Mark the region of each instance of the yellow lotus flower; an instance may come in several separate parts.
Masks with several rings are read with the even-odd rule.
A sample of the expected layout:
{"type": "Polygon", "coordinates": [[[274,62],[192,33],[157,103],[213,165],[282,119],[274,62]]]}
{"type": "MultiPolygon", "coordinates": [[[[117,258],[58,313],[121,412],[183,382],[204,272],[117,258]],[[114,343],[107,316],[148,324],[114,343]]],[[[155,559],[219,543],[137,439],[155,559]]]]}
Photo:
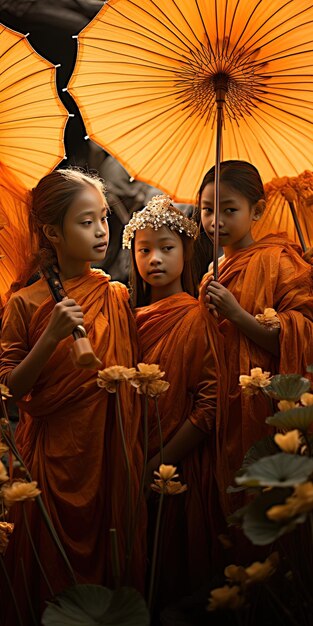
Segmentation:
{"type": "Polygon", "coordinates": [[[181,481],[164,481],[156,479],[151,485],[151,489],[160,494],[162,493],[166,495],[177,495],[182,493],[187,490],[187,485],[182,485],[181,481]]]}
{"type": "Polygon", "coordinates": [[[278,409],[281,411],[288,411],[286,410],[297,408],[299,405],[293,401],[284,400],[280,400],[282,401],[278,402],[278,409]]]}
{"type": "Polygon", "coordinates": [[[0,522],[0,555],[4,555],[8,544],[10,535],[13,533],[14,528],[14,524],[13,523],[3,522],[4,521],[0,522]]]}
{"type": "Polygon", "coordinates": [[[302,405],[307,406],[312,406],[313,404],[313,394],[309,393],[305,393],[300,397],[302,405]]]}
{"type": "Polygon", "coordinates": [[[239,384],[242,388],[244,393],[248,395],[254,395],[258,393],[261,389],[269,385],[271,376],[270,372],[263,372],[261,368],[257,367],[250,370],[250,376],[244,375],[239,375],[239,384]]]}
{"type": "Polygon", "coordinates": [[[245,597],[240,587],[236,585],[231,587],[227,585],[223,587],[212,590],[210,596],[209,600],[209,604],[207,608],[208,611],[223,610],[236,610],[240,609],[243,605],[245,601],[245,597]]]}
{"type": "MultiPolygon", "coordinates": [[[[131,384],[137,389],[137,393],[142,394],[147,394],[152,396],[156,395],[155,392],[155,383],[165,376],[165,372],[160,371],[159,365],[155,364],[151,364],[139,363],[137,366],[138,370],[131,380],[131,384]]],[[[166,390],[163,388],[164,392],[166,390]]]]}
{"type": "Polygon", "coordinates": [[[237,583],[240,584],[245,583],[245,582],[248,577],[248,576],[245,570],[242,566],[233,565],[229,565],[224,569],[224,574],[227,579],[233,583],[237,583]]]}
{"type": "Polygon", "coordinates": [[[239,380],[239,384],[243,387],[249,386],[251,383],[251,376],[245,375],[240,375],[239,380]]]}
{"type": "Polygon", "coordinates": [[[170,465],[161,464],[159,467],[159,471],[154,471],[154,474],[160,478],[161,480],[166,481],[177,477],[180,476],[176,473],[177,467],[170,465]]]}
{"type": "Polygon", "coordinates": [[[286,500],[286,503],[282,505],[276,505],[267,510],[266,514],[268,518],[272,521],[277,521],[277,522],[294,517],[296,513],[295,509],[292,503],[288,503],[286,500]]]}
{"type": "Polygon", "coordinates": [[[280,449],[287,453],[296,454],[301,444],[301,434],[299,430],[295,429],[284,434],[278,433],[274,435],[274,439],[276,444],[280,447],[280,449]]]}
{"type": "Polygon", "coordinates": [[[257,367],[250,370],[250,374],[253,382],[261,386],[267,386],[269,383],[268,379],[270,376],[270,372],[263,372],[261,368],[257,367]]]}
{"type": "Polygon", "coordinates": [[[186,491],[187,489],[187,485],[182,485],[181,481],[175,481],[171,479],[178,478],[179,475],[176,472],[176,467],[169,465],[161,464],[159,467],[159,472],[155,471],[154,474],[160,478],[154,478],[154,483],[151,484],[151,489],[155,491],[160,494],[162,493],[166,495],[177,495],[186,491]]]}
{"type": "Polygon", "coordinates": [[[33,499],[42,492],[37,488],[37,481],[28,482],[16,481],[10,485],[2,487],[2,494],[5,506],[8,508],[18,501],[23,501],[29,499],[33,499]]]}
{"type": "Polygon", "coordinates": [[[279,563],[279,555],[277,551],[268,557],[263,563],[259,562],[255,562],[245,569],[245,571],[248,577],[248,581],[250,584],[263,582],[273,575],[277,568],[279,563]]]}
{"type": "Polygon", "coordinates": [[[296,503],[298,513],[303,513],[311,511],[313,508],[313,486],[312,482],[308,482],[301,484],[297,485],[294,490],[294,494],[290,497],[290,501],[292,498],[296,503]]]}
{"type": "Polygon", "coordinates": [[[12,397],[12,396],[9,389],[6,385],[2,384],[0,384],[0,389],[1,397],[4,399],[12,397]]]}
{"type": "Polygon", "coordinates": [[[158,380],[164,376],[164,372],[161,372],[160,368],[158,364],[154,364],[138,363],[137,366],[139,372],[142,377],[146,377],[149,381],[156,380],[158,380]]]}
{"type": "Polygon", "coordinates": [[[8,477],[6,468],[2,462],[1,460],[0,462],[0,482],[4,482],[10,479],[8,477]]]}
{"type": "Polygon", "coordinates": [[[150,397],[157,397],[163,393],[166,392],[170,385],[170,383],[166,381],[159,380],[155,380],[157,381],[152,382],[147,385],[147,392],[150,397]]]}
{"type": "Polygon", "coordinates": [[[265,308],[263,314],[257,314],[255,317],[259,324],[265,326],[270,329],[279,328],[280,326],[280,321],[274,308],[265,308]]]}
{"type": "Polygon", "coordinates": [[[284,504],[271,507],[267,512],[267,517],[274,521],[280,521],[294,517],[301,514],[310,512],[313,508],[313,486],[312,482],[305,482],[307,483],[300,484],[295,487],[292,495],[288,498],[284,504]]]}
{"type": "Polygon", "coordinates": [[[127,368],[123,366],[116,365],[103,369],[105,370],[98,371],[97,383],[100,388],[104,388],[110,393],[116,393],[118,387],[120,383],[132,378],[136,372],[135,368],[127,368]]]}

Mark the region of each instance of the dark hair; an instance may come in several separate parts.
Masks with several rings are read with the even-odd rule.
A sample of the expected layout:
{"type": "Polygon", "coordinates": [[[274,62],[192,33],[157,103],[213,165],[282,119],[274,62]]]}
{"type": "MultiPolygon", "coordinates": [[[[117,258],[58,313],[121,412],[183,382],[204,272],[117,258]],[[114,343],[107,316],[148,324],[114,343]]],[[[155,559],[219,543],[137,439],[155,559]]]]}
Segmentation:
{"type": "Polygon", "coordinates": [[[11,287],[11,291],[15,291],[26,284],[30,278],[40,269],[56,263],[56,256],[55,249],[45,235],[42,227],[47,224],[63,227],[66,212],[78,193],[85,189],[87,185],[95,187],[99,192],[104,194],[104,186],[101,180],[97,177],[86,174],[79,169],[69,169],[56,170],[42,178],[34,189],[30,192],[29,203],[29,220],[30,245],[32,253],[30,260],[22,270],[18,279],[11,287]]]}
{"type": "MultiPolygon", "coordinates": [[[[220,167],[220,182],[226,184],[239,192],[248,200],[251,205],[255,204],[260,200],[265,198],[265,193],[262,181],[259,172],[251,163],[240,160],[229,160],[221,162],[220,167]]],[[[192,217],[198,223],[200,235],[196,243],[195,250],[195,263],[198,279],[200,280],[213,258],[213,245],[204,232],[201,221],[201,196],[204,188],[215,180],[215,165],[205,174],[197,195],[197,200],[192,217]]]]}
{"type": "Polygon", "coordinates": [[[208,266],[213,260],[213,244],[212,242],[205,232],[200,221],[199,228],[199,235],[196,241],[194,247],[194,268],[197,284],[199,285],[203,276],[208,270],[208,266]]]}
{"type": "Polygon", "coordinates": [[[213,244],[205,232],[202,224],[201,217],[200,202],[196,204],[193,211],[192,217],[198,225],[199,230],[199,234],[194,246],[194,266],[197,283],[199,285],[203,276],[208,270],[208,266],[213,260],[213,244]]]}
{"type": "MultiPolygon", "coordinates": [[[[196,298],[198,294],[198,283],[194,266],[194,242],[193,238],[188,236],[185,232],[179,232],[175,230],[174,232],[179,236],[183,244],[184,264],[181,276],[182,287],[183,291],[196,298]]],[[[132,308],[144,306],[150,304],[151,289],[149,284],[145,283],[139,273],[135,257],[135,252],[134,248],[135,240],[135,236],[132,241],[131,250],[131,262],[130,277],[129,281],[130,285],[130,299],[132,308]]],[[[171,204],[170,209],[175,212],[184,215],[181,211],[172,205],[171,204]]]]}
{"type": "MultiPolygon", "coordinates": [[[[251,205],[256,204],[260,199],[265,200],[265,193],[262,181],[259,172],[251,163],[240,160],[229,160],[221,162],[220,167],[220,182],[226,184],[239,192],[249,201],[251,205]]],[[[214,182],[215,178],[215,165],[205,174],[198,193],[197,200],[197,212],[201,213],[200,206],[201,196],[204,189],[208,184],[214,182]]]]}

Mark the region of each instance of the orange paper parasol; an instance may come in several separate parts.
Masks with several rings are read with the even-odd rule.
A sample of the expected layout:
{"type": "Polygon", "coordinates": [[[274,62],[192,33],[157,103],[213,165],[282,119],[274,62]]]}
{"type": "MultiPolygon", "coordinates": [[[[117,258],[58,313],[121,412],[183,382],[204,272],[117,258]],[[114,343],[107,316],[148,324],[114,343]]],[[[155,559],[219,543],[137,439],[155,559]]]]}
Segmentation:
{"type": "Polygon", "coordinates": [[[254,223],[253,228],[253,234],[256,239],[260,239],[268,233],[285,231],[292,240],[299,241],[304,252],[308,246],[313,247],[313,172],[305,171],[297,177],[286,177],[276,178],[265,185],[266,198],[267,200],[266,210],[262,220],[254,223]]]}
{"type": "MultiPolygon", "coordinates": [[[[313,6],[311,0],[205,0],[110,0],[80,35],[77,64],[68,87],[79,105],[90,137],[119,159],[131,175],[166,191],[177,201],[194,202],[197,190],[206,170],[215,162],[218,181],[220,159],[240,158],[252,162],[258,167],[264,180],[283,175],[294,176],[306,169],[313,169],[313,144],[312,137],[313,108],[312,83],[313,51],[312,46],[313,6]]],[[[216,185],[215,205],[218,212],[218,185],[216,185]]],[[[217,241],[215,249],[217,261],[217,241]]]]}
{"type": "Polygon", "coordinates": [[[197,190],[205,172],[215,161],[214,121],[216,117],[214,76],[223,73],[229,81],[225,104],[222,158],[243,158],[256,164],[264,180],[279,176],[296,176],[306,169],[313,169],[313,145],[312,134],[313,112],[313,51],[312,47],[313,7],[311,0],[274,0],[267,2],[256,0],[157,0],[110,0],[80,35],[77,63],[68,89],[78,102],[90,137],[119,159],[130,173],[157,187],[162,187],[178,201],[194,202],[197,190]]]}
{"type": "Polygon", "coordinates": [[[25,36],[0,25],[1,90],[0,99],[0,226],[4,226],[0,232],[0,253],[5,255],[1,262],[0,295],[4,294],[15,277],[17,268],[21,261],[20,254],[27,254],[26,237],[24,250],[20,245],[27,228],[27,213],[26,209],[27,191],[37,184],[39,179],[52,170],[64,157],[63,137],[68,114],[58,96],[55,79],[56,75],[56,67],[44,59],[32,48],[25,36]]]}

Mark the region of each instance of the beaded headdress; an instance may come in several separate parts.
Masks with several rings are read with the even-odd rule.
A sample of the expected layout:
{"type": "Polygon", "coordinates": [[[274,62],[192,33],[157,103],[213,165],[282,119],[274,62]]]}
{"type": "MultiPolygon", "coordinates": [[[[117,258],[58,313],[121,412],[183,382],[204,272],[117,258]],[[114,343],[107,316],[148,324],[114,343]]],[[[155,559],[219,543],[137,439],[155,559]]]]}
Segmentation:
{"type": "Polygon", "coordinates": [[[189,237],[196,239],[198,235],[198,227],[195,221],[188,218],[184,215],[175,211],[171,210],[172,204],[171,198],[166,195],[159,195],[153,197],[148,203],[143,210],[136,212],[124,229],[123,236],[123,248],[131,248],[131,242],[134,237],[136,230],[142,230],[148,227],[157,230],[163,226],[166,226],[174,231],[183,232],[189,237]]]}

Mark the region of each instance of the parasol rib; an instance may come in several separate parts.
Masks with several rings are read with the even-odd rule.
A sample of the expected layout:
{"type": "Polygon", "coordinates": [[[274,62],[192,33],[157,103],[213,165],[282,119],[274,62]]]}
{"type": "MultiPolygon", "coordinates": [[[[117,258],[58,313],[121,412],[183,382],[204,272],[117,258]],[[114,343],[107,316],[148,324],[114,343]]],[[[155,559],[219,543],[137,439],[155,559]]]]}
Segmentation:
{"type": "MultiPolygon", "coordinates": [[[[146,13],[149,17],[153,17],[154,20],[158,22],[163,27],[168,30],[168,32],[172,35],[174,34],[176,39],[183,45],[183,50],[189,49],[188,48],[185,43],[186,39],[190,46],[194,48],[194,44],[184,34],[180,33],[180,37],[165,24],[158,18],[156,14],[151,13],[140,6],[140,10],[144,13],[146,13]]],[[[138,23],[133,20],[126,15],[126,19],[131,22],[138,28],[138,23]]],[[[166,19],[168,19],[173,27],[180,32],[176,25],[169,20],[168,15],[166,15],[166,19]]],[[[118,13],[124,17],[124,15],[117,10],[115,6],[113,6],[108,8],[110,8],[118,13]]],[[[130,0],[129,1],[130,4],[136,6],[137,9],[139,7],[130,0]]],[[[152,4],[157,5],[150,0],[152,4]]],[[[155,7],[159,10],[159,6],[155,7]]],[[[188,28],[189,26],[187,22],[188,28]]]]}
{"type": "Polygon", "coordinates": [[[165,190],[177,200],[194,200],[198,183],[215,160],[211,129],[216,126],[217,116],[215,103],[214,76],[224,73],[229,80],[221,122],[223,130],[223,159],[242,158],[252,161],[258,168],[264,180],[283,175],[293,176],[307,168],[313,168],[313,149],[311,137],[313,118],[311,70],[313,66],[312,38],[313,8],[311,0],[248,0],[142,0],[110,0],[78,38],[84,43],[79,49],[77,65],[70,83],[74,97],[78,98],[89,136],[118,158],[132,175],[165,190]]]}

